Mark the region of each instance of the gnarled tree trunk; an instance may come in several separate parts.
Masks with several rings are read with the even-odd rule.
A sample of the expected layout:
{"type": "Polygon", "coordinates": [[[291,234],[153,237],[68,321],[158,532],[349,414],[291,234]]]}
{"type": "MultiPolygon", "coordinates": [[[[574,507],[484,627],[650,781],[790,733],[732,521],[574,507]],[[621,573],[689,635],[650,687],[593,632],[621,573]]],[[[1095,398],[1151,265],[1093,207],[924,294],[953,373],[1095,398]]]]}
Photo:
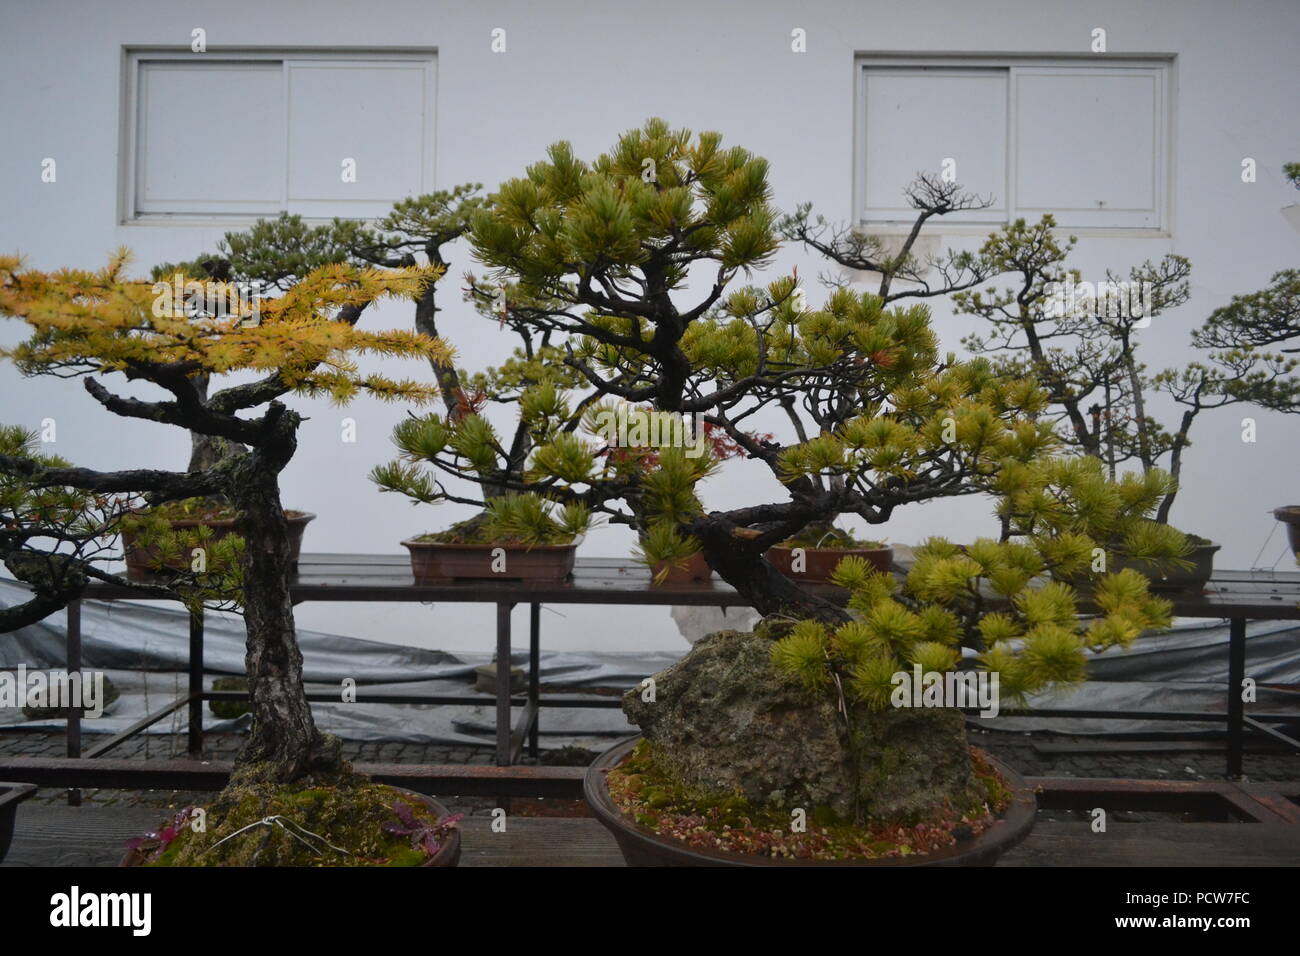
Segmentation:
{"type": "Polygon", "coordinates": [[[342,765],[339,740],[317,731],[303,684],[303,658],[296,639],[294,615],[289,588],[290,553],[287,521],[279,499],[278,472],[293,454],[297,416],[284,413],[274,442],[249,454],[235,470],[229,494],[240,515],[240,530],[244,539],[243,572],[244,615],[246,630],[246,672],[249,680],[253,717],[251,734],[238,758],[232,782],[258,781],[288,783],[314,771],[332,772],[342,765]]]}

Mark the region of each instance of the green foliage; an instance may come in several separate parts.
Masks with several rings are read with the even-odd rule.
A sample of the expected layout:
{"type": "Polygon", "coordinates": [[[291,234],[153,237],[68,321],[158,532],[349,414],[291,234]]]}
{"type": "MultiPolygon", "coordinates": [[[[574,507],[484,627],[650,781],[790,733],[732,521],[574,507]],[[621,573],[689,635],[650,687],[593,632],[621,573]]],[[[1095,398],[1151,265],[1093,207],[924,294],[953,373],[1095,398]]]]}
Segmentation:
{"type": "Polygon", "coordinates": [[[832,684],[838,676],[850,702],[878,709],[888,705],[893,676],[907,665],[920,665],[924,672],[948,672],[961,665],[960,648],[970,648],[981,668],[999,673],[999,693],[1015,701],[1049,687],[1073,685],[1086,677],[1086,650],[1129,645],[1139,634],[1171,624],[1171,604],[1149,594],[1147,578],[1129,568],[1112,574],[1077,559],[1081,547],[1091,556],[1097,540],[1118,540],[1132,552],[1169,556],[1187,547],[1182,534],[1143,518],[1162,487],[1158,476],[1129,476],[1117,483],[1105,478],[1095,460],[1072,458],[1031,462],[1005,481],[1003,505],[1013,535],[1006,540],[980,539],[966,546],[932,537],[915,550],[915,561],[901,583],[856,558],[845,558],[835,571],[834,582],[850,589],[853,619],[829,635],[821,622],[804,621],[773,647],[773,663],[811,689],[832,684]],[[1080,591],[1055,575],[1088,591],[1093,617],[1081,618],[1080,591]]]}

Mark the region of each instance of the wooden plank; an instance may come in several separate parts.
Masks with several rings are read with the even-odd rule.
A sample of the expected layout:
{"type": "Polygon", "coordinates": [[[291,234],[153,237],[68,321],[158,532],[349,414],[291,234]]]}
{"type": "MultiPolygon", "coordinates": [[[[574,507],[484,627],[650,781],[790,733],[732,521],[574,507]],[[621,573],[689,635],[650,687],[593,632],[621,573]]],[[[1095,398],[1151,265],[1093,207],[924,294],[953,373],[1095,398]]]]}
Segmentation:
{"type": "Polygon", "coordinates": [[[46,805],[29,802],[18,807],[13,843],[1,867],[57,866],[116,866],[124,855],[126,841],[156,829],[169,812],[158,808],[46,805]]]}
{"type": "MultiPolygon", "coordinates": [[[[233,765],[228,761],[196,761],[184,759],[129,760],[125,759],[28,758],[14,757],[0,759],[0,779],[37,783],[47,787],[115,788],[212,791],[223,788],[233,765]]],[[[433,795],[468,796],[530,796],[580,800],[584,768],[539,766],[431,765],[390,763],[357,763],[355,768],[379,781],[433,795]]]]}
{"type": "MultiPolygon", "coordinates": [[[[1094,833],[1087,823],[1039,823],[1025,842],[1001,859],[1003,866],[1255,866],[1300,865],[1300,827],[1283,824],[1173,823],[1112,824],[1105,833],[1094,833]]],[[[74,807],[28,804],[19,808],[14,842],[4,866],[114,866],[121,857],[125,841],[155,828],[168,813],[164,810],[145,808],[74,807]]],[[[536,818],[507,816],[505,832],[493,832],[491,817],[471,817],[463,820],[462,866],[624,866],[613,837],[596,821],[589,818],[536,818]]]]}
{"type": "Polygon", "coordinates": [[[589,818],[541,818],[507,817],[505,832],[492,832],[492,819],[485,817],[470,817],[461,821],[463,833],[461,866],[534,866],[539,867],[562,866],[626,866],[612,835],[597,821],[589,818]]]}
{"type": "Polygon", "coordinates": [[[1128,866],[1183,867],[1206,866],[1219,867],[1300,866],[1300,828],[1287,824],[1257,823],[1112,823],[1105,833],[1093,833],[1088,823],[1039,823],[1023,843],[999,860],[999,866],[1050,866],[1121,867],[1128,866]]]}

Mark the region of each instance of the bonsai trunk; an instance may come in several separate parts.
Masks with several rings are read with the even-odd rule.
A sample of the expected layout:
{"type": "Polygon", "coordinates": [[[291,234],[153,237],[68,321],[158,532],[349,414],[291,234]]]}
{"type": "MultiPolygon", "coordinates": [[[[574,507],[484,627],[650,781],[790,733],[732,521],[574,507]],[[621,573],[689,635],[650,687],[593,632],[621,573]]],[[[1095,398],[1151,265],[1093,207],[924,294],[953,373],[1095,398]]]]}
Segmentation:
{"type": "Polygon", "coordinates": [[[707,516],[696,521],[690,532],[701,541],[704,556],[713,569],[762,615],[783,614],[799,618],[812,617],[834,624],[844,623],[851,619],[845,610],[799,586],[776,570],[745,538],[739,536],[744,530],[731,528],[707,516]]]}
{"type": "Polygon", "coordinates": [[[289,569],[288,525],[280,502],[277,474],[259,461],[260,455],[254,451],[247,469],[240,469],[240,481],[233,482],[232,497],[240,514],[240,529],[246,545],[242,561],[247,667],[253,720],[250,736],[238,758],[231,781],[289,783],[313,771],[333,772],[343,766],[338,739],[318,732],[303,685],[301,651],[296,641],[295,624],[288,583],[289,569]]]}

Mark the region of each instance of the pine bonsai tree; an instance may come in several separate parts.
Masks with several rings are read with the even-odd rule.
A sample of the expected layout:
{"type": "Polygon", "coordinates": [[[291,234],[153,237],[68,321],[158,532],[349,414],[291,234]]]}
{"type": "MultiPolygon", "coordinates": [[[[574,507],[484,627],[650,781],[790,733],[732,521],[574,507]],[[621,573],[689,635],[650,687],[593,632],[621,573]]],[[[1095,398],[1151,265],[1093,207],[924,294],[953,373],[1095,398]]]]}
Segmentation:
{"type": "MultiPolygon", "coordinates": [[[[36,623],[77,599],[91,580],[126,583],[104,567],[118,557],[113,546],[118,526],[133,502],[128,496],[97,494],[71,487],[34,484],[16,470],[0,470],[0,549],[6,569],[32,592],[22,604],[0,609],[0,633],[7,633],[36,623]]],[[[0,426],[0,458],[26,462],[31,469],[72,469],[72,464],[63,458],[41,452],[38,433],[19,426],[0,426]]]]}
{"type": "Polygon", "coordinates": [[[128,279],[124,252],[99,271],[66,270],[50,273],[22,269],[16,258],[0,258],[0,313],[24,320],[34,333],[27,342],[5,352],[26,374],[80,377],[89,396],[114,415],[176,426],[247,447],[247,454],[222,458],[205,468],[182,472],[143,468],[108,472],[77,468],[24,453],[0,455],[0,473],[30,489],[72,489],[87,496],[146,495],[156,502],[221,495],[235,507],[243,540],[241,602],[247,633],[247,664],[254,724],[231,782],[289,783],[310,772],[340,769],[338,741],[318,733],[302,685],[302,659],[294,633],[286,523],[277,479],[294,454],[301,417],[280,400],[290,393],[325,396],[343,404],[365,392],[387,401],[429,401],[434,391],[421,383],[359,372],[352,357],[356,353],[447,360],[446,347],[426,336],[404,331],[364,332],[354,326],[364,306],[382,297],[416,297],[439,273],[434,267],[382,270],[330,264],[313,270],[278,296],[261,302],[256,320],[246,312],[197,319],[180,309],[160,308],[152,284],[128,279]],[[104,380],[113,375],[159,387],[169,396],[162,400],[141,399],[109,389],[104,380]],[[257,377],[205,396],[199,384],[222,374],[253,372],[257,377]]]}
{"type": "MultiPolygon", "coordinates": [[[[1282,387],[1278,379],[1288,371],[1284,361],[1224,350],[1212,356],[1212,361],[1151,373],[1141,360],[1140,331],[1158,317],[1189,300],[1190,261],[1171,254],[1156,263],[1145,262],[1123,275],[1108,270],[1100,283],[1084,284],[1080,273],[1065,266],[1076,239],[1059,239],[1054,219],[1048,214],[1034,225],[1019,219],[990,236],[981,253],[996,273],[1014,276],[1014,284],[1004,289],[960,290],[953,297],[958,312],[980,316],[990,323],[990,332],[968,336],[963,342],[973,353],[993,355],[1000,375],[1035,377],[1048,392],[1053,417],[1062,423],[1061,435],[1074,450],[1102,461],[1113,478],[1130,461],[1147,476],[1170,476],[1153,517],[1165,525],[1175,500],[1191,429],[1201,411],[1252,400],[1282,387]],[[1151,410],[1151,395],[1165,391],[1186,407],[1175,426],[1167,428],[1151,410]]],[[[1193,335],[1194,344],[1203,344],[1204,331],[1193,335]]]]}
{"type": "MultiPolygon", "coordinates": [[[[888,305],[883,297],[836,287],[821,309],[810,309],[794,275],[760,286],[736,284],[737,277],[766,265],[779,244],[778,218],[769,204],[766,162],[740,148],[724,149],[717,133],[689,134],[654,119],[588,165],[560,142],[522,178],[503,183],[489,207],[475,216],[471,236],[476,255],[502,280],[512,282],[539,304],[530,321],[565,333],[566,364],[601,395],[704,421],[765,466],[785,491],[781,501],[706,513],[701,507],[679,509],[652,559],[681,556],[681,541],[697,542],[711,566],[762,612],[788,611],[843,622],[845,613],[776,572],[762,557],[767,548],[809,525],[849,513],[879,525],[904,503],[987,491],[1008,462],[1034,460],[1053,444],[1050,424],[1035,419],[1045,399],[1032,380],[1001,376],[989,362],[940,358],[924,304],[888,305]],[[768,409],[785,415],[791,426],[783,438],[759,438],[747,430],[768,409]],[[703,288],[689,278],[709,275],[703,288]]],[[[564,472],[549,468],[545,443],[529,474],[536,489],[559,500],[581,500],[595,513],[618,502],[643,512],[647,481],[662,482],[677,503],[694,501],[694,484],[709,471],[698,457],[689,469],[668,455],[658,467],[617,475],[567,423],[542,413],[532,427],[563,444],[564,472]]],[[[982,262],[954,259],[968,282],[986,273],[982,262]]],[[[797,236],[807,232],[805,215],[786,228],[797,236]]]]}

